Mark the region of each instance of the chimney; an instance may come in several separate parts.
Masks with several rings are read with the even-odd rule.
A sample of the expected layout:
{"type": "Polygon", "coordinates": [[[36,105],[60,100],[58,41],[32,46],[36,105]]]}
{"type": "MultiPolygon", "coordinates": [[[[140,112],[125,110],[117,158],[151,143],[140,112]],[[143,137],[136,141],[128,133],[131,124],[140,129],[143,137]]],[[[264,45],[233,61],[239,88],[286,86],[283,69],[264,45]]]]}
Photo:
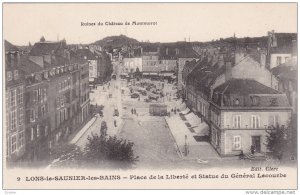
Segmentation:
{"type": "Polygon", "coordinates": [[[232,77],[232,62],[226,62],[225,65],[225,81],[227,81],[231,79],[232,77]]]}

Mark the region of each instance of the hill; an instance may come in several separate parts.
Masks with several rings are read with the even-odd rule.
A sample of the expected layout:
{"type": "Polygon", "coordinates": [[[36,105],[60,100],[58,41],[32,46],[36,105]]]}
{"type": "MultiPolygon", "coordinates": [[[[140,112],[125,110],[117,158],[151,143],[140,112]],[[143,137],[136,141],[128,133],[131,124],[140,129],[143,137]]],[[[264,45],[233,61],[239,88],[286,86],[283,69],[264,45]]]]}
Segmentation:
{"type": "Polygon", "coordinates": [[[136,39],[130,38],[124,35],[119,35],[121,36],[109,36],[95,42],[93,43],[99,45],[105,48],[119,48],[125,45],[129,46],[132,45],[137,45],[140,43],[136,39]]]}

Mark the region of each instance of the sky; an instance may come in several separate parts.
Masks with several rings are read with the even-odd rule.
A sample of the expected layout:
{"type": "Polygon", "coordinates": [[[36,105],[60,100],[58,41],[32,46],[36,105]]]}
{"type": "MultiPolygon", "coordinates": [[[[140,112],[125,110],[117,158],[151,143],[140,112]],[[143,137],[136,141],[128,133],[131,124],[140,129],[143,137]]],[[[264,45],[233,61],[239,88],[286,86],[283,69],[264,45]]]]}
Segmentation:
{"type": "Polygon", "coordinates": [[[140,41],[161,42],[172,42],[188,40],[193,41],[209,41],[216,39],[230,37],[234,34],[238,37],[247,37],[266,36],[268,31],[297,33],[297,3],[72,3],[4,3],[3,8],[3,37],[14,45],[26,45],[36,43],[43,35],[47,41],[54,41],[65,38],[68,43],[84,44],[94,42],[107,36],[118,35],[122,34],[136,39],[140,41]],[[156,22],[158,25],[135,26],[131,25],[113,26],[107,26],[104,22],[121,22],[125,23],[127,20],[130,24],[134,21],[141,22],[156,22]],[[95,23],[102,22],[104,26],[81,26],[81,22],[86,22],[95,23]]]}

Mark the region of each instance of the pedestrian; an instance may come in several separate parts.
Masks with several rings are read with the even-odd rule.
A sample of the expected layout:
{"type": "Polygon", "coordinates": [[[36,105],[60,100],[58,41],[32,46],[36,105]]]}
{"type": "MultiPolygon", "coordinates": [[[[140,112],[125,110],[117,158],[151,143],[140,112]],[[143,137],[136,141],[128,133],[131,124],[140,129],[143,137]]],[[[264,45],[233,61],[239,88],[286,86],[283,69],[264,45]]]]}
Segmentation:
{"type": "Polygon", "coordinates": [[[114,120],[114,126],[117,127],[117,122],[118,121],[114,120]]]}
{"type": "Polygon", "coordinates": [[[131,114],[133,114],[133,107],[131,110],[131,114]]]}

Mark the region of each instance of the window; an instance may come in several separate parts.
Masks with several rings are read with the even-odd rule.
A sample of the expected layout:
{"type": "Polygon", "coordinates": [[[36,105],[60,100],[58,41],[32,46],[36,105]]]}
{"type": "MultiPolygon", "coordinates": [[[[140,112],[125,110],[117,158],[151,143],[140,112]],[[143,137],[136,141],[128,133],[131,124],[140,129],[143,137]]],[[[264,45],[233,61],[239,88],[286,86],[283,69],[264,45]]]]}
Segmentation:
{"type": "Polygon", "coordinates": [[[46,101],[47,101],[47,89],[45,87],[43,90],[43,100],[46,101]]]}
{"type": "Polygon", "coordinates": [[[240,150],[241,148],[241,136],[234,136],[233,139],[233,150],[240,150]]]}
{"type": "Polygon", "coordinates": [[[44,116],[46,111],[45,106],[44,104],[41,108],[41,116],[44,116]]]}
{"type": "Polygon", "coordinates": [[[61,88],[62,91],[66,90],[65,89],[65,83],[66,82],[62,81],[61,88]]]}
{"type": "Polygon", "coordinates": [[[203,108],[202,106],[203,110],[202,112],[204,113],[202,113],[204,117],[205,115],[206,117],[206,107],[203,103],[203,108]]]}
{"type": "Polygon", "coordinates": [[[236,128],[241,128],[241,115],[234,115],[233,118],[233,127],[236,128]]]}
{"type": "Polygon", "coordinates": [[[14,107],[16,104],[16,90],[14,89],[15,90],[11,90],[10,93],[10,106],[11,108],[9,109],[14,109],[14,107]]]}
{"type": "Polygon", "coordinates": [[[14,80],[17,80],[18,78],[18,70],[14,70],[14,80]]]}
{"type": "Polygon", "coordinates": [[[289,59],[289,57],[285,57],[285,61],[286,63],[289,59]]]}
{"type": "Polygon", "coordinates": [[[269,118],[269,126],[273,126],[276,127],[279,123],[279,115],[270,115],[269,118]]]}
{"type": "Polygon", "coordinates": [[[37,102],[38,100],[38,90],[34,90],[33,93],[33,102],[37,102]]]}
{"type": "Polygon", "coordinates": [[[64,113],[64,109],[63,109],[61,110],[60,111],[60,118],[61,116],[60,121],[62,122],[66,119],[63,117],[65,117],[64,113]]]}
{"type": "Polygon", "coordinates": [[[278,106],[278,103],[277,98],[270,98],[270,106],[278,106]]]}
{"type": "Polygon", "coordinates": [[[19,116],[18,122],[20,126],[23,125],[24,119],[24,112],[23,107],[20,107],[19,109],[19,113],[18,118],[19,116]]]}
{"type": "Polygon", "coordinates": [[[61,92],[62,88],[62,84],[60,82],[58,85],[58,91],[61,92]]]}
{"type": "Polygon", "coordinates": [[[37,137],[41,136],[40,135],[40,125],[37,125],[37,137]]]}
{"type": "Polygon", "coordinates": [[[45,136],[49,135],[48,134],[48,126],[45,126],[45,136]]]}
{"type": "Polygon", "coordinates": [[[20,149],[23,145],[24,147],[25,141],[25,132],[23,131],[19,133],[19,141],[18,146],[20,149]]]}
{"type": "Polygon", "coordinates": [[[31,142],[34,138],[34,128],[31,128],[31,142]]]}
{"type": "Polygon", "coordinates": [[[16,116],[17,118],[16,111],[17,110],[12,110],[14,111],[11,111],[10,115],[11,113],[11,128],[12,130],[16,128],[17,123],[17,119],[16,116]]]}
{"type": "Polygon", "coordinates": [[[11,138],[11,153],[14,153],[17,149],[17,135],[13,135],[11,138]]]}
{"type": "Polygon", "coordinates": [[[7,73],[7,80],[10,81],[12,80],[12,73],[13,72],[9,71],[7,73]]]}
{"type": "Polygon", "coordinates": [[[19,87],[17,90],[17,101],[18,105],[24,104],[23,103],[23,95],[24,91],[23,93],[23,87],[19,87]]]}
{"type": "Polygon", "coordinates": [[[37,114],[35,109],[31,109],[30,112],[30,122],[35,122],[36,117],[37,119],[37,114]]]}
{"type": "Polygon", "coordinates": [[[61,102],[60,104],[60,98],[58,96],[56,99],[56,108],[59,109],[60,107],[61,102]]]}
{"type": "Polygon", "coordinates": [[[260,126],[260,120],[259,116],[255,115],[252,115],[251,118],[251,127],[254,128],[259,128],[260,126]]]}
{"type": "Polygon", "coordinates": [[[61,105],[59,106],[64,107],[64,99],[63,96],[60,100],[61,105]]]}
{"type": "Polygon", "coordinates": [[[281,63],[282,57],[281,56],[277,56],[276,64],[279,65],[282,63],[282,61],[281,63]]]}
{"type": "Polygon", "coordinates": [[[254,106],[258,106],[259,104],[260,98],[257,96],[252,96],[250,97],[252,101],[252,105],[254,106]]]}
{"type": "Polygon", "coordinates": [[[239,105],[240,103],[238,98],[237,97],[234,101],[234,105],[239,105]]]}
{"type": "Polygon", "coordinates": [[[66,121],[68,118],[68,116],[67,109],[64,109],[64,117],[66,121]]]}

